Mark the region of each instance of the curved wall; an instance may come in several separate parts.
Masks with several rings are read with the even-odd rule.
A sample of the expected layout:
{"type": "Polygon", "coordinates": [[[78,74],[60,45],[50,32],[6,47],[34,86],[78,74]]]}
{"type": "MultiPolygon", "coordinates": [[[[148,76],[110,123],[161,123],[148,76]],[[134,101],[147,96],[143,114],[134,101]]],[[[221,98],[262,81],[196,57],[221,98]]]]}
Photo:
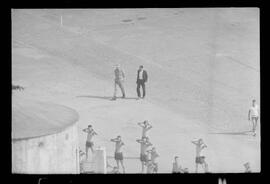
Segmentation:
{"type": "Polygon", "coordinates": [[[43,174],[79,174],[79,153],[78,140],[77,123],[75,123],[61,132],[54,134],[33,138],[23,139],[12,139],[12,173],[43,174]]]}

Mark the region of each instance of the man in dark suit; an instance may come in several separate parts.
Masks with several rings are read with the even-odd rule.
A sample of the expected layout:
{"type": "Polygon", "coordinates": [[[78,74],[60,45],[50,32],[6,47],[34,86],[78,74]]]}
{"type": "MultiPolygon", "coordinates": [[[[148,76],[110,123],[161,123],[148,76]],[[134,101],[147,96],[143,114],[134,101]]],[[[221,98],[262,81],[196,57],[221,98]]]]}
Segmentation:
{"type": "Polygon", "coordinates": [[[138,98],[143,98],[144,98],[146,93],[145,90],[145,82],[147,82],[148,76],[146,71],[144,70],[142,64],[139,68],[139,70],[137,72],[137,82],[136,80],[137,86],[137,92],[138,98]],[[143,96],[141,97],[140,88],[141,86],[143,90],[143,96]]]}

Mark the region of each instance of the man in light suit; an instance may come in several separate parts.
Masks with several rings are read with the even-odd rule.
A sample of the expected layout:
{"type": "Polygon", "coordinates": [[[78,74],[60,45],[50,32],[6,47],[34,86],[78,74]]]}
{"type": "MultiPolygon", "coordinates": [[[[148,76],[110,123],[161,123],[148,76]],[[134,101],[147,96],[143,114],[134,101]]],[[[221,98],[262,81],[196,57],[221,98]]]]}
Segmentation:
{"type": "Polygon", "coordinates": [[[117,86],[117,84],[120,88],[122,93],[122,98],[125,98],[125,93],[124,84],[123,86],[125,77],[123,70],[122,70],[119,65],[116,65],[114,72],[115,76],[114,85],[114,94],[112,100],[116,100],[117,86]]]}
{"type": "Polygon", "coordinates": [[[139,70],[137,72],[137,82],[136,80],[137,86],[137,93],[138,99],[143,98],[145,98],[146,93],[145,90],[145,83],[147,82],[148,78],[148,76],[146,70],[144,70],[142,64],[139,68],[139,70]],[[142,87],[143,92],[143,96],[141,98],[140,87],[142,87]]]}

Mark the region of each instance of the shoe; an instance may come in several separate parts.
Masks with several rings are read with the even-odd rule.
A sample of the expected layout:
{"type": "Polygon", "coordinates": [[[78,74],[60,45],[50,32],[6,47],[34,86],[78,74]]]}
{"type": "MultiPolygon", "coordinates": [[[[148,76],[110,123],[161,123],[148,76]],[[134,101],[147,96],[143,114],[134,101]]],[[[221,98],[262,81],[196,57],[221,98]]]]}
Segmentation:
{"type": "Polygon", "coordinates": [[[125,98],[125,95],[123,95],[122,98],[125,98]]]}
{"type": "Polygon", "coordinates": [[[116,100],[116,97],[114,97],[110,100],[116,100]]]}

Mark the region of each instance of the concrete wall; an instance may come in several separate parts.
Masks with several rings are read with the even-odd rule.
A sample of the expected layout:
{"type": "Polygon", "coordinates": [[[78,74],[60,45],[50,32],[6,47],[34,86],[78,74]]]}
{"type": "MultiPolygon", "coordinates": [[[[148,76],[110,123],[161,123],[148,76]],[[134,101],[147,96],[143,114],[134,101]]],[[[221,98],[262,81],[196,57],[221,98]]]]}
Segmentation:
{"type": "Polygon", "coordinates": [[[69,127],[60,133],[34,138],[18,140],[12,140],[12,173],[18,173],[41,174],[62,174],[66,173],[71,174],[79,174],[79,156],[78,137],[77,122],[75,124],[69,127]]]}
{"type": "Polygon", "coordinates": [[[106,151],[105,147],[98,147],[97,149],[96,147],[95,153],[94,153],[92,158],[87,160],[83,160],[81,163],[81,173],[93,173],[106,174],[107,172],[107,162],[106,151]]]}

